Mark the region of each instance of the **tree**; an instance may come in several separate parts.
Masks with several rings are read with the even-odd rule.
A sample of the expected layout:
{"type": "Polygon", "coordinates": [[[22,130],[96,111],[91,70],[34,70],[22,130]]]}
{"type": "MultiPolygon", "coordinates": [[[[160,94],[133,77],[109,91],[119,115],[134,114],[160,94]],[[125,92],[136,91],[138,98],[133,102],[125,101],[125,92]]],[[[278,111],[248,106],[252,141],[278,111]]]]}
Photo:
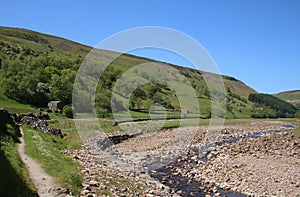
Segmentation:
{"type": "Polygon", "coordinates": [[[70,69],[64,69],[61,74],[61,76],[59,76],[56,74],[53,75],[51,79],[50,90],[50,94],[53,99],[62,101],[65,104],[71,104],[72,98],[73,86],[76,75],[76,71],[74,71],[70,69]]]}
{"type": "Polygon", "coordinates": [[[137,88],[133,93],[134,97],[137,98],[145,98],[146,97],[146,93],[140,88],[137,88]]]}
{"type": "Polygon", "coordinates": [[[109,90],[102,88],[104,87],[98,86],[96,93],[95,102],[97,116],[100,117],[104,118],[106,117],[110,117],[112,112],[111,105],[111,93],[109,90]]]}
{"type": "Polygon", "coordinates": [[[71,106],[70,106],[67,105],[63,107],[63,115],[69,118],[73,118],[73,110],[71,106]]]}
{"type": "Polygon", "coordinates": [[[146,92],[149,98],[150,97],[152,100],[153,98],[153,97],[156,93],[161,91],[160,87],[156,84],[154,85],[150,85],[148,89],[147,87],[147,92],[146,92]]]}

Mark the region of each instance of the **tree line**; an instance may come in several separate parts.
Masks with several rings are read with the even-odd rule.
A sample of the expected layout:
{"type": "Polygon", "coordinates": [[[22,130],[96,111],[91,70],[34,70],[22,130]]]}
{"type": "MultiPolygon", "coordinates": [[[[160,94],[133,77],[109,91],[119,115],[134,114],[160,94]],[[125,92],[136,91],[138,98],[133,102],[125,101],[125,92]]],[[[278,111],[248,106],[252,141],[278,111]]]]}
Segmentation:
{"type": "Polygon", "coordinates": [[[271,95],[267,94],[250,94],[249,96],[249,100],[255,103],[259,109],[251,116],[254,118],[282,118],[295,117],[295,115],[298,110],[296,107],[291,104],[271,95]]]}

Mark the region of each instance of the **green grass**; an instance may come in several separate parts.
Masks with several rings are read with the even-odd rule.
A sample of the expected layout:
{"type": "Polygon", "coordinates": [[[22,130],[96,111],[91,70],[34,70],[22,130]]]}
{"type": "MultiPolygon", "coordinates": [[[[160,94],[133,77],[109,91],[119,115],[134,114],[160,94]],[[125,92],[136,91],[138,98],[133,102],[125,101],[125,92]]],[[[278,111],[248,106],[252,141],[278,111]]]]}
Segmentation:
{"type": "Polygon", "coordinates": [[[42,52],[49,51],[48,45],[51,45],[53,47],[54,51],[53,53],[57,53],[64,54],[72,56],[73,55],[79,55],[84,56],[88,53],[91,48],[87,46],[76,43],[72,41],[57,37],[56,36],[48,35],[32,31],[18,28],[0,27],[0,37],[1,41],[2,41],[14,44],[14,45],[25,46],[42,52]],[[31,40],[26,39],[21,35],[31,35],[36,37],[45,39],[49,41],[49,43],[41,43],[35,42],[31,40]],[[7,32],[8,31],[11,33],[7,34],[7,32]]]}
{"type": "Polygon", "coordinates": [[[274,95],[275,96],[283,100],[300,100],[300,90],[296,91],[292,91],[284,92],[274,95]]]}
{"type": "Polygon", "coordinates": [[[22,104],[14,100],[10,99],[5,96],[1,90],[0,91],[0,108],[6,108],[9,112],[22,113],[34,112],[36,110],[30,105],[26,104],[22,104]]]}
{"type": "Polygon", "coordinates": [[[20,156],[17,149],[19,133],[18,127],[11,117],[6,115],[5,113],[1,113],[0,116],[0,177],[0,192],[1,196],[37,196],[36,190],[34,186],[29,177],[27,169],[25,165],[21,160],[20,156]]]}
{"type": "Polygon", "coordinates": [[[34,186],[29,177],[28,172],[24,164],[21,160],[17,150],[17,144],[13,142],[9,142],[2,146],[0,148],[0,192],[1,196],[37,196],[36,190],[34,186]]]}
{"type": "MultiPolygon", "coordinates": [[[[126,129],[135,127],[136,128],[145,129],[149,131],[156,130],[159,128],[167,129],[170,128],[176,128],[180,126],[186,127],[189,126],[205,126],[210,124],[210,119],[175,119],[167,120],[153,121],[149,121],[133,122],[123,123],[117,126],[112,126],[114,120],[110,119],[98,119],[98,121],[84,121],[77,123],[78,129],[84,129],[88,130],[99,129],[99,131],[109,132],[116,131],[122,131],[124,127],[126,129]]],[[[224,125],[243,124],[249,124],[258,121],[265,121],[263,120],[272,121],[282,121],[288,123],[295,123],[296,119],[252,119],[247,118],[243,119],[224,119],[224,125]]],[[[71,130],[76,130],[74,120],[65,118],[61,119],[57,119],[48,121],[50,125],[54,127],[58,127],[62,129],[71,130]]],[[[78,140],[78,138],[74,138],[73,140],[78,140]]],[[[300,118],[299,120],[299,127],[300,125],[300,118]]]]}
{"type": "Polygon", "coordinates": [[[23,126],[25,143],[26,143],[25,150],[26,154],[27,154],[41,164],[42,168],[50,175],[54,177],[57,182],[63,187],[70,189],[73,193],[78,194],[81,188],[81,175],[80,173],[81,169],[80,165],[72,160],[71,157],[65,156],[61,153],[62,150],[67,149],[79,149],[81,144],[77,132],[73,130],[64,130],[64,133],[68,135],[63,139],[47,134],[36,131],[27,126],[23,126]]]}
{"type": "MultiPolygon", "coordinates": [[[[173,120],[168,120],[163,124],[161,128],[165,129],[172,128],[176,128],[180,126],[208,126],[210,123],[210,119],[187,119],[179,120],[175,119],[173,120]]],[[[291,119],[225,119],[224,121],[224,125],[229,125],[244,124],[248,124],[259,121],[281,121],[288,124],[292,124],[298,126],[296,127],[300,127],[300,119],[295,119],[289,118],[291,119]]],[[[144,122],[129,123],[125,123],[122,125],[134,125],[138,128],[141,127],[141,128],[149,123],[148,121],[142,121],[144,122]]],[[[151,130],[150,125],[148,128],[149,132],[151,130]]],[[[154,121],[157,122],[164,122],[162,121],[154,121]]],[[[300,128],[297,129],[300,130],[300,128]]]]}
{"type": "Polygon", "coordinates": [[[299,127],[298,128],[297,127],[295,131],[300,137],[300,127],[299,127]]]}
{"type": "Polygon", "coordinates": [[[118,126],[112,126],[112,125],[114,121],[112,120],[107,120],[99,119],[98,122],[99,120],[99,124],[100,124],[103,131],[106,132],[121,130],[122,129],[118,126]]]}
{"type": "Polygon", "coordinates": [[[96,191],[97,196],[98,195],[100,195],[103,196],[101,195],[107,196],[111,196],[111,193],[109,189],[103,189],[96,191]]]}
{"type": "MultiPolygon", "coordinates": [[[[95,180],[100,182],[104,182],[109,185],[119,187],[129,187],[135,184],[132,180],[119,176],[116,175],[106,176],[99,174],[96,178],[95,180]]],[[[142,184],[138,183],[134,188],[130,188],[136,193],[140,193],[145,190],[142,184]]],[[[109,189],[107,189],[97,190],[96,194],[101,195],[107,195],[105,196],[111,195],[111,193],[109,189]]]]}
{"type": "MultiPolygon", "coordinates": [[[[150,115],[148,110],[142,110],[140,111],[129,111],[130,117],[134,120],[151,118],[165,118],[165,117],[170,119],[177,118],[181,118],[181,112],[179,111],[166,111],[166,115],[164,112],[157,111],[155,112],[151,112],[151,115],[150,115]]],[[[127,117],[126,114],[118,113],[114,113],[115,116],[122,118],[122,117],[126,118],[127,117]]],[[[185,116],[187,117],[201,117],[199,116],[201,115],[197,114],[190,113],[185,116]]]]}

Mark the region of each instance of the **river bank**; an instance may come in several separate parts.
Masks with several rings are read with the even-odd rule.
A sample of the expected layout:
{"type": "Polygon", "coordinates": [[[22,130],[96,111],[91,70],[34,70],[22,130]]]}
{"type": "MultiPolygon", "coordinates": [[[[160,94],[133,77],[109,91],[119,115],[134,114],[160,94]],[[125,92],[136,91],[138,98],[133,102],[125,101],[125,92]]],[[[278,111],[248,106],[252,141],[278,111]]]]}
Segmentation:
{"type": "Polygon", "coordinates": [[[300,172],[300,138],[290,129],[282,126],[283,122],[259,122],[246,125],[229,125],[220,130],[213,144],[207,144],[206,127],[170,129],[152,133],[146,133],[112,146],[102,152],[89,142],[85,149],[66,153],[81,163],[85,170],[83,171],[84,177],[82,196],[87,196],[91,194],[102,196],[105,192],[113,196],[193,196],[213,195],[218,196],[244,196],[248,195],[265,196],[277,195],[282,196],[297,196],[300,192],[299,188],[300,172]],[[271,133],[266,131],[280,131],[271,133]],[[235,139],[232,143],[231,139],[235,139]]]}

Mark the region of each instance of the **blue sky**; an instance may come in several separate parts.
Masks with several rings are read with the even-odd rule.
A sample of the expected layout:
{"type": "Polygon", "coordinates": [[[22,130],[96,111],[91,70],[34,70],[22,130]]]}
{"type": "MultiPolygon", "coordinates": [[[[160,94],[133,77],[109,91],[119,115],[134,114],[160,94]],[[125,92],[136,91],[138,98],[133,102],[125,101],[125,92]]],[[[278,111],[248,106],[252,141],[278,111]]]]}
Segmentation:
{"type": "MultiPolygon", "coordinates": [[[[66,38],[91,46],[95,46],[105,38],[120,31],[140,26],[162,26],[176,29],[191,36],[204,46],[214,59],[222,74],[233,76],[241,80],[258,91],[266,93],[275,93],[287,90],[300,89],[300,79],[299,75],[300,67],[300,1],[296,0],[211,0],[204,1],[200,0],[172,1],[162,0],[140,1],[133,0],[129,1],[114,0],[106,1],[89,0],[83,1],[56,0],[48,1],[17,1],[1,1],[1,11],[0,26],[21,27],[66,38]]],[[[188,65],[182,59],[166,52],[158,51],[135,51],[135,54],[181,65],[188,65]]]]}

